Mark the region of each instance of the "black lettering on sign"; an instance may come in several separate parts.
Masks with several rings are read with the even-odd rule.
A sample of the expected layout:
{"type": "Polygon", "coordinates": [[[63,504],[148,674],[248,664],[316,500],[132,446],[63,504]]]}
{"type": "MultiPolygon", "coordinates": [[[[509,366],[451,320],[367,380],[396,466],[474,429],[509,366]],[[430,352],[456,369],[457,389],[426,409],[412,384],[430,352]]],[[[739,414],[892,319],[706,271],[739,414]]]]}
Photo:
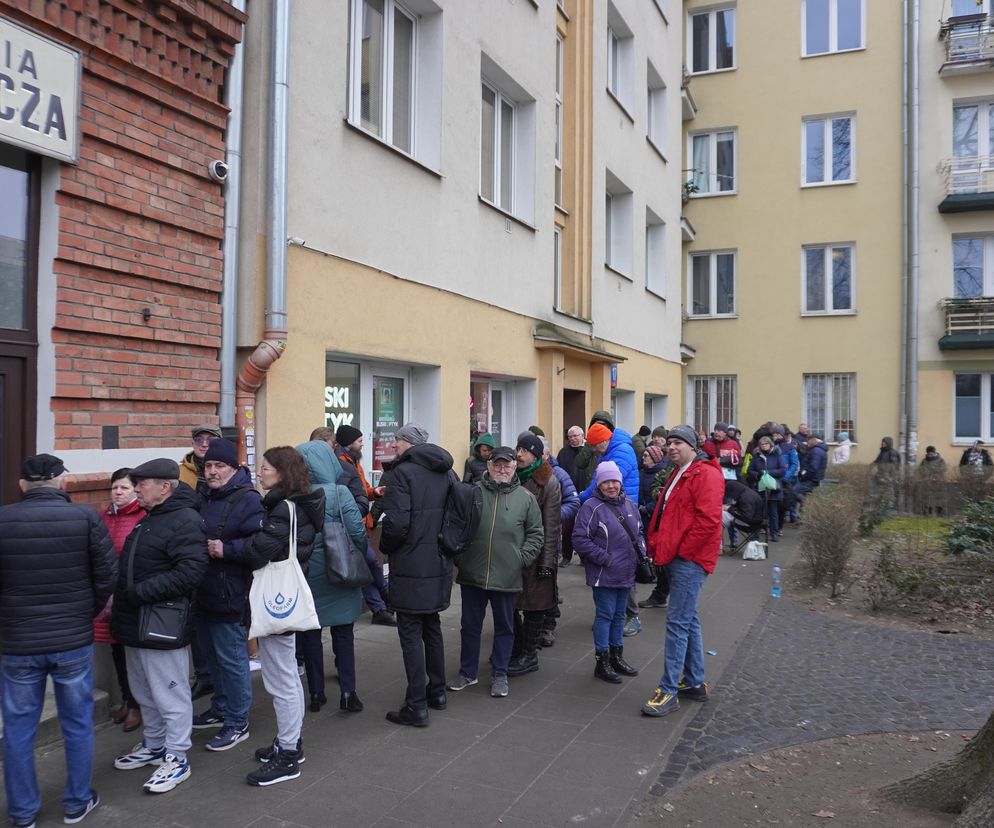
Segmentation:
{"type": "Polygon", "coordinates": [[[25,127],[39,132],[39,126],[29,120],[37,107],[40,97],[40,91],[37,87],[24,83],[21,87],[29,93],[29,97],[21,112],[21,124],[25,127]]]}
{"type": "Polygon", "coordinates": [[[30,50],[26,50],[22,56],[20,64],[17,71],[22,74],[30,74],[36,82],[38,78],[33,54],[30,50]]]}
{"type": "Polygon", "coordinates": [[[66,128],[62,108],[60,96],[52,95],[49,101],[48,112],[45,121],[44,135],[49,136],[54,129],[61,140],[66,140],[66,128]]]}
{"type": "MultiPolygon", "coordinates": [[[[14,86],[12,79],[8,76],[4,74],[0,74],[0,101],[3,101],[3,88],[13,92],[14,86]]],[[[9,121],[13,119],[15,114],[14,108],[10,106],[0,106],[0,120],[9,121]]]]}

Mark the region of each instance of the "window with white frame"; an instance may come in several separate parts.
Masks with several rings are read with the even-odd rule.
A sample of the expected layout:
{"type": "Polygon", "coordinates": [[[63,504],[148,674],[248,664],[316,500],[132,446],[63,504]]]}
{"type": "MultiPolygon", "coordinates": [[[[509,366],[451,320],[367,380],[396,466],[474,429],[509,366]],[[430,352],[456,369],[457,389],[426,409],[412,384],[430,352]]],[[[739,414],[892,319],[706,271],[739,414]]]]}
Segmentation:
{"type": "Polygon", "coordinates": [[[994,296],[994,235],[967,237],[957,237],[952,240],[953,268],[953,296],[959,298],[994,296]]]}
{"type": "Polygon", "coordinates": [[[822,436],[823,440],[834,440],[841,431],[848,432],[850,440],[857,442],[856,419],[856,401],[855,374],[843,373],[841,374],[805,374],[803,378],[803,403],[802,420],[807,423],[811,432],[822,436]]]}
{"type": "Polygon", "coordinates": [[[689,288],[690,302],[690,315],[694,317],[708,317],[731,316],[735,314],[736,253],[732,251],[713,251],[690,254],[690,284],[689,288]]]}
{"type": "Polygon", "coordinates": [[[665,230],[665,223],[656,213],[647,207],[646,212],[645,241],[645,269],[646,289],[663,298],[667,297],[667,288],[665,230]]]}
{"type": "Polygon", "coordinates": [[[409,4],[394,0],[351,0],[349,112],[349,122],[397,149],[433,167],[440,166],[441,92],[441,13],[431,0],[410,0],[409,4]]]}
{"type": "Polygon", "coordinates": [[[607,87],[611,94],[628,113],[632,113],[634,98],[634,34],[613,4],[608,2],[607,55],[607,87]]]}
{"type": "Polygon", "coordinates": [[[535,127],[535,100],[485,55],[482,61],[483,75],[481,85],[481,148],[480,195],[483,200],[508,213],[529,223],[534,221],[535,127]]]}
{"type": "Polygon", "coordinates": [[[563,78],[564,56],[564,42],[561,36],[557,34],[556,39],[555,111],[555,144],[554,167],[554,203],[561,207],[563,203],[562,161],[563,149],[563,78]]]}
{"type": "Polygon", "coordinates": [[[973,440],[980,439],[986,442],[994,440],[994,394],[992,394],[992,373],[956,373],[954,381],[954,440],[973,440]]]}
{"type": "Polygon", "coordinates": [[[666,149],[666,128],[667,124],[666,111],[666,86],[660,74],[651,62],[647,62],[647,114],[646,133],[649,140],[660,152],[665,153],[666,149]]]}
{"type": "Polygon", "coordinates": [[[689,152],[692,162],[692,196],[696,197],[710,195],[735,193],[736,189],[736,130],[723,130],[691,134],[689,152]]]}
{"type": "Polygon", "coordinates": [[[733,423],[737,421],[736,410],[736,390],[737,378],[733,374],[724,376],[689,376],[687,394],[687,418],[698,432],[710,433],[715,422],[733,423]]]}
{"type": "Polygon", "coordinates": [[[854,246],[850,244],[807,245],[802,250],[802,307],[805,314],[846,313],[854,311],[854,246]]]}
{"type": "Polygon", "coordinates": [[[990,14],[990,0],[951,0],[951,4],[950,17],[968,16],[972,16],[980,14],[990,14]]]}
{"type": "Polygon", "coordinates": [[[554,272],[554,308],[558,310],[562,308],[562,233],[558,226],[553,229],[554,260],[553,258],[554,272]]]}
{"type": "Polygon", "coordinates": [[[864,0],[804,0],[802,14],[802,29],[804,33],[803,52],[805,56],[859,49],[864,47],[864,0]]]}
{"type": "Polygon", "coordinates": [[[609,170],[606,173],[605,213],[605,265],[630,279],[633,268],[632,256],[633,236],[633,194],[630,188],[609,170]]]}
{"type": "Polygon", "coordinates": [[[951,167],[950,193],[984,192],[990,190],[991,172],[994,167],[994,102],[982,101],[973,103],[956,103],[953,108],[953,161],[951,167]]]}
{"type": "Polygon", "coordinates": [[[702,73],[735,68],[735,7],[689,12],[688,51],[691,56],[690,69],[692,73],[702,73]]]}
{"type": "Polygon", "coordinates": [[[802,157],[803,161],[802,184],[827,184],[851,182],[855,180],[854,147],[854,116],[850,114],[827,117],[805,118],[802,124],[802,157]]]}

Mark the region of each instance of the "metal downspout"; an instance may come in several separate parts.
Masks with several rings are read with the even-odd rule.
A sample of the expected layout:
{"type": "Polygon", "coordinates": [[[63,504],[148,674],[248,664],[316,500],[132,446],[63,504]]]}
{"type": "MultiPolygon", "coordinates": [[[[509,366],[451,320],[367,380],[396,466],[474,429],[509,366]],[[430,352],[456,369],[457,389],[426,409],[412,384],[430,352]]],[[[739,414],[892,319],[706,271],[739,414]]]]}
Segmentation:
{"type": "Polygon", "coordinates": [[[270,162],[268,201],[269,231],[267,255],[267,280],[265,324],[263,337],[239,373],[236,384],[236,423],[238,427],[240,460],[253,468],[255,463],[255,415],[256,393],[261,387],[272,364],[281,357],[286,346],[287,328],[286,301],[286,265],[287,259],[286,210],[288,87],[290,9],[289,0],[272,0],[272,41],[271,114],[269,136],[270,162]]]}
{"type": "MultiPolygon", "coordinates": [[[[225,100],[229,110],[226,133],[228,177],[225,184],[224,251],[221,311],[221,342],[220,363],[221,375],[220,422],[222,427],[235,426],[235,384],[238,283],[238,258],[244,77],[244,42],[239,42],[231,62],[225,100]]],[[[233,6],[240,12],[245,12],[246,0],[233,0],[233,6]]]]}
{"type": "Polygon", "coordinates": [[[902,170],[902,208],[901,215],[902,225],[901,314],[899,416],[899,450],[906,456],[908,441],[908,367],[909,361],[908,345],[910,337],[909,311],[910,263],[910,157],[910,18],[909,5],[914,0],[905,0],[902,4],[902,170]]]}

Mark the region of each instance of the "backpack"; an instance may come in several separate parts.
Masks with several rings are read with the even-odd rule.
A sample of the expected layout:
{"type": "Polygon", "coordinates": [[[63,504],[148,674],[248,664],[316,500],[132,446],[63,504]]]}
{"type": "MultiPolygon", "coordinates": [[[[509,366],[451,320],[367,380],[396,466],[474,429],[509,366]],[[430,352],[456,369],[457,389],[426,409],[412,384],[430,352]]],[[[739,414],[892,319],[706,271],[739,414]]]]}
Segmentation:
{"type": "Polygon", "coordinates": [[[442,523],[438,538],[438,544],[443,554],[452,557],[463,553],[468,549],[474,538],[479,526],[482,510],[482,491],[478,485],[460,482],[455,474],[451,474],[443,512],[442,523]]]}

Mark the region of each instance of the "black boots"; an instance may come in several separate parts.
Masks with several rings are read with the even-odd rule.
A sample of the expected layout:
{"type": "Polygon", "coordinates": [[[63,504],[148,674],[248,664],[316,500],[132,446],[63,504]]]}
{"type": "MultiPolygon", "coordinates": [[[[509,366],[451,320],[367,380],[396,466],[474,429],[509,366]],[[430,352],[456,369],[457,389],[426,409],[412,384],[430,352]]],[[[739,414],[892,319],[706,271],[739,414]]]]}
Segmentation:
{"type": "Polygon", "coordinates": [[[525,612],[522,627],[522,644],[521,653],[510,660],[507,671],[507,676],[518,676],[539,670],[538,657],[539,641],[544,621],[544,612],[525,612]]]}
{"type": "Polygon", "coordinates": [[[596,665],[594,675],[604,681],[614,684],[619,684],[623,681],[612,666],[610,654],[608,651],[599,651],[595,653],[596,661],[596,665]]]}
{"type": "Polygon", "coordinates": [[[631,677],[639,675],[639,671],[626,662],[623,656],[623,646],[612,647],[609,649],[610,657],[610,663],[615,672],[621,675],[631,677]]]}
{"type": "Polygon", "coordinates": [[[354,691],[350,693],[342,693],[340,697],[340,710],[347,712],[362,712],[364,708],[363,704],[357,693],[354,691]]]}

